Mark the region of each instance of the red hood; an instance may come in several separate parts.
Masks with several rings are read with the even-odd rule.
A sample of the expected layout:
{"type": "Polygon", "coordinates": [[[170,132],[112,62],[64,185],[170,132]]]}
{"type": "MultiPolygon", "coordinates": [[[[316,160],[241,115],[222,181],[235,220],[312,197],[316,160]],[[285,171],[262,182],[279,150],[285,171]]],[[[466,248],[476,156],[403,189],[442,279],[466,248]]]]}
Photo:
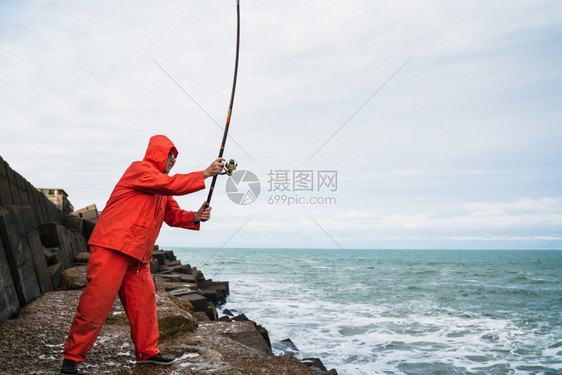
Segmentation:
{"type": "Polygon", "coordinates": [[[151,137],[143,160],[152,163],[158,170],[163,172],[168,155],[171,149],[177,158],[178,152],[172,141],[167,137],[163,135],[156,135],[151,137]]]}

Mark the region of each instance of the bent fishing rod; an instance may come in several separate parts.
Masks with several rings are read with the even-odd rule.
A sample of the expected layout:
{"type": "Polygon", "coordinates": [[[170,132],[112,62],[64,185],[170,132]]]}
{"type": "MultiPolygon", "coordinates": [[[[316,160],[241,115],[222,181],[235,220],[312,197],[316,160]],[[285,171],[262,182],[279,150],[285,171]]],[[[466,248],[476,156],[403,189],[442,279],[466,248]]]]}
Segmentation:
{"type": "MultiPolygon", "coordinates": [[[[236,1],[237,11],[237,31],[236,44],[235,61],[233,81],[230,102],[227,114],[226,123],[220,148],[218,158],[222,158],[223,156],[226,140],[227,140],[235,94],[237,79],[239,53],[240,31],[240,13],[239,0],[236,1]]],[[[207,199],[205,203],[205,209],[209,207],[216,182],[218,174],[213,177],[207,199]]],[[[226,169],[226,173],[230,175],[236,167],[235,162],[231,160],[225,167],[226,169]]]]}

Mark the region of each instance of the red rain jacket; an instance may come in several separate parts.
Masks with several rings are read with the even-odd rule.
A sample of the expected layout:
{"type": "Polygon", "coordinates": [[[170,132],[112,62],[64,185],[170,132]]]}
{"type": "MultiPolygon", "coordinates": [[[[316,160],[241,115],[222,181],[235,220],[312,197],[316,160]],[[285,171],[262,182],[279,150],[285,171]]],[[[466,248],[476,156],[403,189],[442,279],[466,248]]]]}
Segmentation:
{"type": "Polygon", "coordinates": [[[204,178],[202,171],[170,176],[163,172],[168,155],[171,150],[177,156],[178,152],[171,140],[161,134],[151,137],[143,161],[135,161],[128,168],[115,187],[100,217],[97,222],[88,244],[116,250],[133,257],[144,263],[150,262],[154,245],[164,220],[169,226],[199,230],[199,225],[195,225],[193,220],[195,212],[182,210],[172,196],[188,194],[205,188],[204,178]]]}

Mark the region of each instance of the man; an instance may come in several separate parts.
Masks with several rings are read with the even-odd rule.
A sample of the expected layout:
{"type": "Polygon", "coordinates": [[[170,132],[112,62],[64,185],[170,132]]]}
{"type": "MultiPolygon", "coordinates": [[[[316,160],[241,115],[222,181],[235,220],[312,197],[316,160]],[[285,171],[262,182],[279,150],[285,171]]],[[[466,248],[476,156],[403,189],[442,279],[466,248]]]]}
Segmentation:
{"type": "Polygon", "coordinates": [[[211,207],[205,208],[205,203],[195,212],[182,210],[172,196],[188,194],[205,188],[204,178],[219,174],[224,166],[222,158],[216,159],[206,170],[184,174],[168,175],[176,160],[178,152],[175,146],[166,136],[156,135],[151,138],[143,160],[133,162],[116,185],[97,223],[88,243],[90,247],[90,259],[87,272],[89,282],[80,299],[63,354],[64,358],[61,374],[76,374],[78,364],[84,361],[86,354],[93,346],[118,294],[131,324],[131,337],[135,347],[135,355],[138,362],[167,365],[175,360],[159,352],[157,345],[159,335],[154,285],[150,272],[150,262],[154,245],[164,220],[170,226],[198,230],[201,222],[209,219],[211,207]]]}

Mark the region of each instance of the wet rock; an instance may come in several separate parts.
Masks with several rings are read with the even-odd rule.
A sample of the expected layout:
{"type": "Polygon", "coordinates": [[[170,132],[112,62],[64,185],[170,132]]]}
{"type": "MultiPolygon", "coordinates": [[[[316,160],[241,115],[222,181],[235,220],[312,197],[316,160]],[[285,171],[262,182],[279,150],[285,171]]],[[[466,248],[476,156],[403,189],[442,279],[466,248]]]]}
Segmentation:
{"type": "Polygon", "coordinates": [[[222,311],[223,313],[223,314],[233,317],[234,315],[233,311],[230,310],[226,308],[222,311]]]}
{"type": "Polygon", "coordinates": [[[271,350],[268,344],[259,332],[257,331],[256,326],[253,321],[244,321],[240,322],[232,322],[228,323],[222,322],[218,322],[208,323],[204,325],[205,329],[215,334],[224,336],[247,346],[266,353],[268,354],[272,354],[271,350]]]}
{"type": "Polygon", "coordinates": [[[197,321],[189,311],[179,307],[169,296],[167,292],[163,291],[158,291],[156,294],[156,298],[158,314],[158,321],[160,333],[160,337],[163,339],[169,338],[183,333],[194,332],[197,326],[197,321]]]}
{"type": "Polygon", "coordinates": [[[242,313],[232,318],[232,320],[239,322],[244,321],[249,321],[249,320],[246,315],[242,313]]]}
{"type": "Polygon", "coordinates": [[[200,323],[211,322],[211,321],[206,312],[201,311],[197,311],[193,313],[198,323],[200,323]]]}
{"type": "Polygon", "coordinates": [[[175,290],[173,289],[187,288],[193,290],[198,290],[198,287],[196,283],[192,283],[180,281],[169,281],[168,279],[162,278],[158,273],[155,277],[155,282],[157,289],[162,289],[168,291],[175,290]]]}
{"type": "Polygon", "coordinates": [[[198,292],[199,291],[184,287],[180,287],[182,288],[178,288],[167,291],[172,295],[176,297],[179,297],[190,294],[198,294],[198,292]]]}
{"type": "Polygon", "coordinates": [[[322,372],[327,372],[327,370],[320,359],[318,358],[305,358],[301,360],[302,363],[311,368],[317,371],[322,372]]]}
{"type": "Polygon", "coordinates": [[[179,308],[188,312],[192,315],[194,313],[194,309],[192,304],[188,301],[184,299],[178,298],[172,295],[169,295],[170,300],[176,304],[179,308]]]}
{"type": "Polygon", "coordinates": [[[87,272],[87,266],[75,266],[62,271],[61,280],[61,285],[60,290],[65,290],[80,289],[86,287],[88,283],[86,276],[87,272]]]}
{"type": "Polygon", "coordinates": [[[256,329],[258,332],[262,337],[266,343],[267,343],[270,350],[272,348],[269,336],[268,331],[266,328],[260,325],[255,324],[256,329]]]}
{"type": "Polygon", "coordinates": [[[211,321],[214,321],[218,319],[218,317],[216,309],[213,303],[209,302],[207,304],[207,315],[211,321]]]}
{"type": "Polygon", "coordinates": [[[117,311],[113,310],[108,316],[106,320],[107,325],[108,324],[113,324],[118,325],[129,326],[130,322],[124,310],[117,308],[117,311]]]}
{"type": "Polygon", "coordinates": [[[293,343],[291,339],[287,339],[279,341],[273,344],[273,349],[280,351],[286,354],[292,355],[296,355],[299,351],[299,350],[295,344],[293,343]]]}

